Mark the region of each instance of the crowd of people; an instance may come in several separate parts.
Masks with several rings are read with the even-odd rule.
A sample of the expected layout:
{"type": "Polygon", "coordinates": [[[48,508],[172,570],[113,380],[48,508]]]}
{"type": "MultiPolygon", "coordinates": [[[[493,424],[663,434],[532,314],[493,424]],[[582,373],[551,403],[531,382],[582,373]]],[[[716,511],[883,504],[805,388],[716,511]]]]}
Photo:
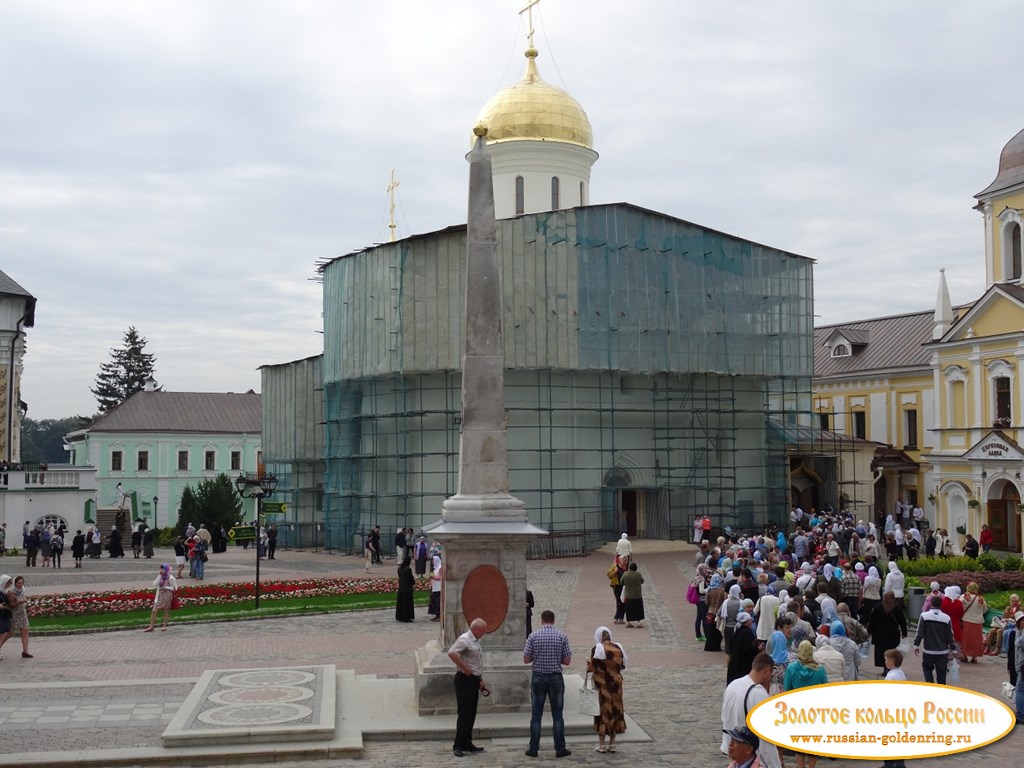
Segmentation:
{"type": "MultiPolygon", "coordinates": [[[[922,541],[920,508],[902,507],[887,518],[880,532],[875,525],[827,510],[806,515],[794,505],[792,516],[793,533],[701,540],[687,597],[696,607],[694,634],[706,652],[726,654],[726,691],[723,704],[723,754],[730,754],[730,743],[750,708],[766,696],[810,685],[866,679],[870,658],[879,676],[889,680],[906,680],[901,664],[911,651],[921,659],[924,680],[944,684],[959,671],[959,663],[976,664],[981,656],[1011,652],[1008,664],[1013,684],[1018,680],[1016,650],[1024,637],[1014,638],[1018,616],[1024,629],[1024,613],[1015,594],[1003,616],[986,635],[983,628],[988,605],[976,581],[942,588],[932,581],[913,639],[908,637],[907,585],[896,559],[917,557],[922,541]],[[740,691],[747,695],[746,703],[736,701],[740,691]]],[[[949,556],[952,552],[945,530],[928,531],[923,539],[928,556],[949,556]]],[[[753,749],[763,766],[781,766],[781,755],[774,745],[754,742],[753,749]]],[[[804,768],[804,756],[797,754],[796,766],[804,768]]],[[[1024,718],[1024,693],[1017,712],[1024,718]]],[[[809,768],[814,766],[815,758],[807,756],[809,768]]]]}

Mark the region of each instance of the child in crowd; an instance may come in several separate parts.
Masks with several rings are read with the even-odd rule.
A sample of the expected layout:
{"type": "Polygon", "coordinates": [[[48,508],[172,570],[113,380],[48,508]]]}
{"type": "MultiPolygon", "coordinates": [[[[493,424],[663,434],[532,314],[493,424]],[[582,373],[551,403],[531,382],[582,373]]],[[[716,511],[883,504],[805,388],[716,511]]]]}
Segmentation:
{"type": "MultiPolygon", "coordinates": [[[[885,679],[887,681],[907,681],[906,675],[901,668],[903,660],[903,655],[898,649],[890,649],[884,652],[885,667],[888,670],[885,679]]],[[[906,763],[902,760],[885,760],[883,763],[883,768],[906,768],[906,763]]]]}
{"type": "Polygon", "coordinates": [[[885,667],[888,671],[885,677],[885,681],[907,681],[907,677],[901,668],[903,660],[903,654],[897,649],[890,649],[884,652],[885,667]]]}

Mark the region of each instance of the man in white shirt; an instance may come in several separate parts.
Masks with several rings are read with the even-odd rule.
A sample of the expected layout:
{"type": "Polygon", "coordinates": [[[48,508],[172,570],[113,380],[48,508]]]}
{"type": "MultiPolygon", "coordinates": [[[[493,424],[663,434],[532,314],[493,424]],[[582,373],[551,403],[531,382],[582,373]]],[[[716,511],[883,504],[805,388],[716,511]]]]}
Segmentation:
{"type": "MultiPolygon", "coordinates": [[[[760,653],[754,659],[750,673],[731,682],[725,689],[721,713],[723,732],[746,726],[746,715],[759,703],[767,698],[774,665],[772,658],[768,654],[760,653]]],[[[756,751],[763,766],[767,768],[782,768],[777,746],[763,740],[756,751]]],[[[730,736],[724,734],[720,748],[723,754],[728,755],[730,736]]]]}

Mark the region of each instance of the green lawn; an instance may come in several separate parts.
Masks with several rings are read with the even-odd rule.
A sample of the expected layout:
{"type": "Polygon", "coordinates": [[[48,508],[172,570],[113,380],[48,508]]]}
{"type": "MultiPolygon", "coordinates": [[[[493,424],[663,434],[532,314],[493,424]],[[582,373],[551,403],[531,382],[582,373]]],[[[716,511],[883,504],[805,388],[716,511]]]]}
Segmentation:
{"type": "MultiPolygon", "coordinates": [[[[173,623],[240,620],[281,616],[342,612],[395,607],[396,597],[394,593],[372,593],[370,594],[261,600],[260,609],[255,610],[253,601],[236,604],[186,606],[170,613],[173,623]]],[[[31,618],[31,631],[35,634],[96,631],[139,628],[149,625],[150,611],[127,612],[69,616],[57,618],[31,618]]],[[[427,605],[429,598],[429,592],[415,592],[414,599],[415,605],[427,605]]],[[[157,618],[162,622],[162,612],[157,618]]]]}

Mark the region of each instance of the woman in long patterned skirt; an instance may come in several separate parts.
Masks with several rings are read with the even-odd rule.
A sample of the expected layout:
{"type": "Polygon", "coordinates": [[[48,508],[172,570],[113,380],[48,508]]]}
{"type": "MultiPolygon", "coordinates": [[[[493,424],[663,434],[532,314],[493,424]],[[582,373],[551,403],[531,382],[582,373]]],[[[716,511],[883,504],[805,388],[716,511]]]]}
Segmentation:
{"type": "Polygon", "coordinates": [[[594,685],[599,694],[600,714],[594,717],[594,730],[598,735],[598,753],[615,752],[615,737],[626,730],[624,715],[622,681],[622,670],[626,668],[627,657],[621,645],[612,641],[610,630],[602,625],[595,632],[595,645],[592,647],[587,667],[588,671],[593,673],[594,685]]]}

